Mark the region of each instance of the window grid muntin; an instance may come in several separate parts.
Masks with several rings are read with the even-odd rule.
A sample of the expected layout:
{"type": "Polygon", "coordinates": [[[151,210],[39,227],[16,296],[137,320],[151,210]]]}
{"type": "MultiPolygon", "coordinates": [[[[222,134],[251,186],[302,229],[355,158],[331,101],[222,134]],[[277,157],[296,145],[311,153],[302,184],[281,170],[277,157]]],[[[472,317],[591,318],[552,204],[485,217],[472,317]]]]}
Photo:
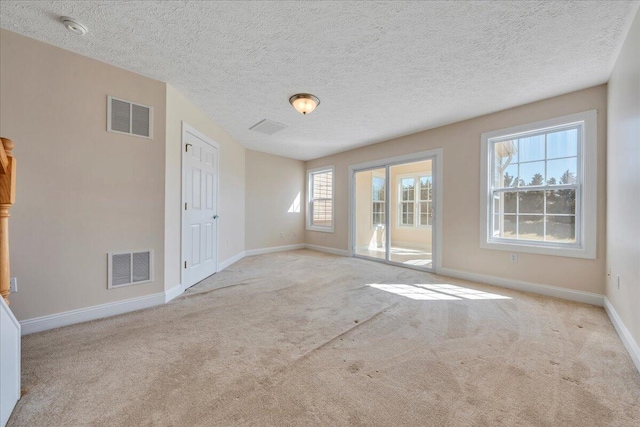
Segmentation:
{"type": "Polygon", "coordinates": [[[379,225],[386,225],[385,218],[386,190],[386,181],[385,177],[381,176],[372,176],[372,227],[375,227],[379,225]],[[376,180],[382,181],[382,185],[376,185],[376,180]],[[377,198],[375,197],[377,192],[377,198]]]}
{"type": "Polygon", "coordinates": [[[400,180],[400,187],[401,191],[400,200],[400,210],[399,225],[404,226],[414,226],[415,222],[415,207],[416,185],[416,179],[413,177],[402,177],[400,180]],[[405,187],[405,181],[412,182],[413,187],[409,189],[409,186],[405,187]],[[409,222],[409,218],[411,218],[411,222],[409,222]]]}
{"type": "Polygon", "coordinates": [[[324,169],[316,171],[309,172],[310,188],[310,196],[309,205],[310,209],[309,226],[324,229],[331,229],[333,224],[333,169],[324,169]]]}
{"type": "Polygon", "coordinates": [[[428,227],[432,225],[433,221],[432,215],[433,203],[433,178],[432,174],[417,173],[413,174],[406,174],[395,178],[400,181],[398,184],[398,217],[397,222],[399,227],[428,227]],[[414,197],[410,200],[404,200],[404,192],[403,180],[412,180],[414,185],[413,192],[414,197]],[[421,224],[421,203],[428,202],[429,215],[428,218],[428,224],[421,224]],[[430,198],[426,200],[421,199],[422,186],[421,182],[422,178],[427,178],[429,183],[429,189],[428,193],[430,198]],[[413,217],[413,222],[409,224],[405,222],[405,215],[413,217]],[[413,206],[406,206],[406,211],[404,203],[413,204],[413,206]]]}
{"type": "Polygon", "coordinates": [[[414,177],[408,178],[404,178],[400,177],[400,212],[399,225],[403,226],[412,227],[415,223],[415,208],[416,186],[416,180],[414,177]],[[410,183],[405,188],[405,182],[410,183]]]}
{"type": "MultiPolygon", "coordinates": [[[[563,247],[573,248],[582,246],[582,220],[583,210],[581,196],[584,179],[582,172],[584,161],[583,154],[584,122],[574,122],[532,131],[526,132],[489,139],[490,169],[492,174],[489,181],[489,216],[492,231],[487,241],[498,243],[531,243],[542,246],[563,247]],[[544,146],[545,155],[543,160],[533,160],[521,162],[518,157],[518,172],[514,180],[516,186],[495,188],[496,159],[495,150],[496,144],[517,140],[519,149],[520,139],[535,137],[535,136],[545,135],[544,146]],[[537,214],[543,217],[543,240],[519,239],[519,216],[520,192],[543,191],[543,214],[537,214]],[[493,203],[495,195],[503,192],[516,192],[516,214],[501,214],[502,216],[514,216],[516,227],[516,239],[496,237],[493,232],[496,228],[495,222],[496,218],[495,207],[493,203]],[[547,158],[548,142],[548,134],[566,131],[576,128],[576,156],[568,156],[547,158]],[[547,241],[547,216],[559,216],[574,217],[574,229],[575,243],[565,243],[554,241],[547,241]],[[574,184],[548,184],[548,160],[572,159],[576,157],[576,175],[574,184]],[[547,214],[547,192],[564,190],[573,189],[575,193],[575,206],[573,214],[547,214]],[[544,161],[545,165],[544,185],[528,186],[520,186],[520,164],[534,163],[544,161]]],[[[535,216],[536,214],[522,214],[526,216],[535,216]]],[[[503,234],[505,229],[500,228],[503,234]]]]}
{"type": "Polygon", "coordinates": [[[418,180],[419,184],[419,190],[418,213],[418,226],[432,226],[432,214],[433,192],[432,177],[429,175],[421,175],[418,180]],[[427,223],[425,224],[422,223],[422,206],[423,202],[426,205],[427,223]],[[426,177],[426,188],[427,194],[425,199],[423,201],[422,194],[423,188],[422,179],[426,177]]]}

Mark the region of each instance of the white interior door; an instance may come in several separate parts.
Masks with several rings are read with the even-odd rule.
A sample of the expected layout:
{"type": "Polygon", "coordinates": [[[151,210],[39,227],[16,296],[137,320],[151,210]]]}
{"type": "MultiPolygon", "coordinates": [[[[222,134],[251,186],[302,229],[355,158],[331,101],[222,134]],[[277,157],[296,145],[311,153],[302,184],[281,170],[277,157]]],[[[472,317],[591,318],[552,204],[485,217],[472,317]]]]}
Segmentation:
{"type": "Polygon", "coordinates": [[[183,287],[187,288],[213,274],[217,271],[217,235],[218,229],[217,201],[218,169],[218,150],[212,141],[206,141],[204,137],[188,129],[183,132],[183,226],[182,234],[183,274],[183,287]]]}

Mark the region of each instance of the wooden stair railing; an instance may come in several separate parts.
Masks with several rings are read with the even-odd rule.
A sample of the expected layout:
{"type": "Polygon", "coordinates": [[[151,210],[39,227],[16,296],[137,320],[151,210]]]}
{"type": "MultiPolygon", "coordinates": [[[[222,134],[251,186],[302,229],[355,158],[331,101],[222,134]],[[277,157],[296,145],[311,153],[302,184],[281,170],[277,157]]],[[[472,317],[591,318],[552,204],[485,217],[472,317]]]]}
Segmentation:
{"type": "Polygon", "coordinates": [[[10,139],[4,138],[0,138],[1,142],[0,147],[0,294],[9,305],[8,296],[10,292],[10,281],[9,230],[9,211],[15,200],[16,166],[16,160],[11,153],[15,145],[10,139]]]}

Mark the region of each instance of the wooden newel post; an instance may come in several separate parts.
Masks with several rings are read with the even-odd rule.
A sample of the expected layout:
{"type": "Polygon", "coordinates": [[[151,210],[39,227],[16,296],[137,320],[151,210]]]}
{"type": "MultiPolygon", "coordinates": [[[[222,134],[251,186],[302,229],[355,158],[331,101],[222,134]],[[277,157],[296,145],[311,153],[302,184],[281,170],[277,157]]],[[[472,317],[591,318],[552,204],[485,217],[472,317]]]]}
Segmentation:
{"type": "Polygon", "coordinates": [[[0,294],[9,305],[8,296],[10,292],[10,272],[9,239],[9,212],[10,208],[15,201],[16,161],[12,154],[14,144],[10,139],[4,138],[0,138],[1,142],[0,151],[0,294]]]}

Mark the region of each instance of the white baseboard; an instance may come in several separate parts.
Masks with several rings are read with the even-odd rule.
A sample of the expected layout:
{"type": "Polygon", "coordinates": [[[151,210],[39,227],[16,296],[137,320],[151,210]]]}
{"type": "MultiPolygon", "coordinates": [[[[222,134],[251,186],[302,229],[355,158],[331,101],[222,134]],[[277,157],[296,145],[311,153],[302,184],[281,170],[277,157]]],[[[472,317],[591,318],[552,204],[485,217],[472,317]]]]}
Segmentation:
{"type": "Polygon", "coordinates": [[[179,284],[175,286],[166,291],[165,292],[165,304],[182,294],[185,290],[185,288],[181,285],[183,284],[179,284]]]}
{"type": "Polygon", "coordinates": [[[340,256],[349,256],[349,252],[346,250],[344,250],[333,248],[321,246],[308,244],[304,244],[305,248],[308,249],[332,254],[340,256]]]}
{"type": "Polygon", "coordinates": [[[640,347],[624,324],[611,303],[605,295],[604,300],[604,307],[612,323],[629,354],[638,371],[640,372],[640,347]]]}
{"type": "MultiPolygon", "coordinates": [[[[183,293],[185,289],[180,283],[166,291],[135,298],[92,306],[74,310],[24,320],[20,322],[21,328],[21,335],[26,335],[47,330],[70,325],[126,313],[164,304],[172,300],[183,293]]],[[[221,271],[245,257],[245,252],[243,251],[226,260],[219,264],[218,271],[221,271]]],[[[291,247],[268,248],[259,250],[264,253],[296,249],[301,249],[305,245],[290,245],[291,247]]]]}
{"type": "Polygon", "coordinates": [[[225,269],[231,265],[239,261],[245,257],[245,252],[243,251],[235,255],[220,263],[219,263],[217,272],[218,271],[219,272],[225,269]]]}
{"type": "Polygon", "coordinates": [[[24,320],[20,322],[22,336],[51,329],[69,325],[112,316],[164,304],[166,296],[165,292],[160,292],[140,297],[78,309],[30,319],[24,320]]]}
{"type": "Polygon", "coordinates": [[[288,251],[295,250],[304,249],[306,244],[293,244],[291,245],[287,245],[272,247],[248,250],[245,251],[245,256],[252,256],[278,252],[288,251]]]}
{"type": "Polygon", "coordinates": [[[478,274],[446,268],[442,268],[437,271],[438,275],[448,276],[461,279],[483,283],[511,289],[533,293],[579,302],[590,304],[602,307],[604,303],[603,299],[603,295],[587,292],[574,290],[541,284],[478,274]]]}

